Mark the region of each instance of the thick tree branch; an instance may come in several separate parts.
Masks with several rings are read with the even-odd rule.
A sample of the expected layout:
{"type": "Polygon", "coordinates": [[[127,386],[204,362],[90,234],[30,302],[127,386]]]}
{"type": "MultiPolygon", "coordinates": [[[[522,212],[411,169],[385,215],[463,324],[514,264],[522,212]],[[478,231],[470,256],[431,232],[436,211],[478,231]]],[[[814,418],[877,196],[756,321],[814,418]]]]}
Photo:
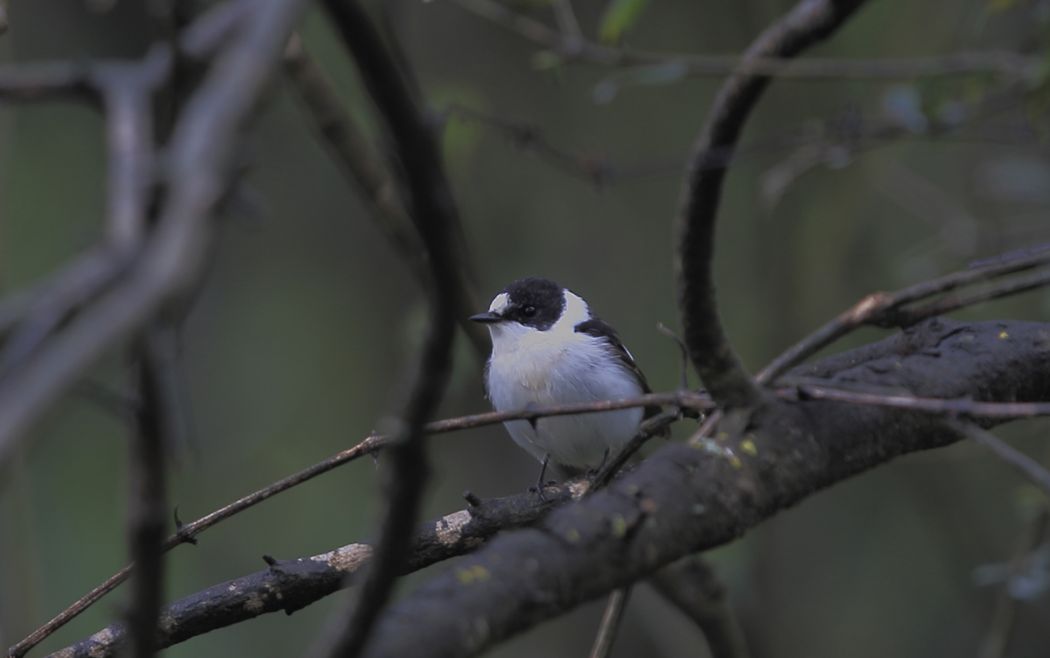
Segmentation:
{"type": "MultiPolygon", "coordinates": [[[[636,468],[576,505],[557,511],[537,530],[504,535],[461,570],[442,576],[390,610],[391,619],[382,623],[370,655],[468,655],[578,604],[647,575],[673,560],[732,540],[768,516],[829,485],[909,452],[943,446],[960,438],[943,428],[943,410],[902,411],[898,409],[813,400],[772,404],[755,417],[746,435],[692,446],[667,445],[636,468]],[[476,620],[479,624],[464,626],[462,620],[476,620]]],[[[916,391],[951,399],[1050,400],[1050,324],[993,322],[973,324],[931,320],[891,339],[820,360],[796,372],[798,377],[824,377],[833,384],[916,391]],[[1012,339],[999,338],[1005,329],[1012,339]]],[[[212,629],[196,625],[201,618],[226,614],[228,600],[218,599],[202,607],[180,624],[166,626],[165,632],[185,638],[212,629]]],[[[464,427],[501,418],[495,413],[441,422],[464,427]]],[[[517,521],[486,512],[485,521],[512,528],[517,521]]],[[[301,585],[293,578],[272,592],[280,597],[301,585]]],[[[332,590],[321,588],[310,595],[318,599],[332,590]]],[[[95,636],[96,640],[120,629],[113,627],[95,636]]],[[[242,619],[235,612],[224,625],[242,619]]],[[[548,499],[561,490],[546,489],[548,499]]],[[[114,655],[108,648],[98,656],[114,655]]]]}
{"type": "MultiPolygon", "coordinates": [[[[165,552],[185,543],[196,543],[197,536],[222,522],[275,496],[343,465],[386,448],[395,440],[394,436],[373,434],[350,448],[341,451],[324,460],[244,496],[191,522],[180,524],[175,534],[167,538],[162,547],[165,552]]],[[[428,434],[439,434],[494,425],[510,420],[534,420],[544,417],[660,405],[668,405],[700,411],[710,410],[712,404],[706,396],[686,391],[650,394],[635,399],[561,405],[508,412],[491,412],[434,421],[427,424],[425,429],[428,434]]],[[[132,572],[132,566],[128,564],[18,643],[9,649],[9,655],[17,658],[70,621],[126,581],[132,572]]]]}
{"type": "MultiPolygon", "coordinates": [[[[960,439],[934,415],[819,401],[794,403],[771,403],[754,413],[739,434],[690,446],[676,444],[664,448],[602,491],[552,513],[538,528],[504,534],[467,560],[465,568],[484,573],[486,578],[462,584],[452,572],[440,575],[396,604],[381,622],[368,656],[432,655],[471,656],[513,634],[649,574],[680,557],[727,543],[769,516],[834,483],[909,452],[944,446],[960,439]]],[[[824,373],[835,381],[901,389],[946,398],[982,397],[994,400],[1050,400],[1050,325],[1033,323],[959,323],[935,319],[878,343],[823,360],[798,374],[824,373]],[[1008,342],[998,337],[1004,328],[1011,334],[1008,342]]]]}
{"type": "MultiPolygon", "coordinates": [[[[734,150],[747,119],[770,81],[769,77],[741,73],[727,80],[719,92],[695,146],[676,223],[677,237],[676,267],[679,305],[686,343],[693,363],[713,398],[722,405],[733,407],[753,407],[762,400],[762,393],[745,369],[729,342],[719,318],[713,282],[713,263],[716,216],[726,169],[709,165],[710,154],[734,150]]],[[[761,34],[743,55],[742,65],[757,57],[791,57],[833,33],[864,0],[802,0],[792,11],[761,34]]]]}
{"type": "MultiPolygon", "coordinates": [[[[161,649],[204,633],[273,612],[282,611],[290,614],[354,582],[372,557],[373,546],[356,542],[313,557],[275,561],[270,568],[218,584],[172,603],[163,611],[157,642],[161,649]]],[[[588,489],[584,481],[546,488],[543,500],[531,493],[487,500],[424,524],[417,530],[410,543],[410,557],[403,567],[404,573],[418,570],[437,562],[469,552],[500,531],[531,524],[557,506],[582,495],[588,489]]],[[[127,642],[127,628],[122,624],[114,624],[77,643],[52,654],[50,658],[105,658],[118,655],[127,642]]],[[[466,579],[478,575],[465,571],[461,576],[466,579]]]]}

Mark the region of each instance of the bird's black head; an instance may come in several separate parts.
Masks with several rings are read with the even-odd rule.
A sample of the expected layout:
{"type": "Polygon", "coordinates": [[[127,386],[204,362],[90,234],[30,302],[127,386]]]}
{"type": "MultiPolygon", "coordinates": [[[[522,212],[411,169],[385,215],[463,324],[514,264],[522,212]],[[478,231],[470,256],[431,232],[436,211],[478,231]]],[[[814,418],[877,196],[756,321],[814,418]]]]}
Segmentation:
{"type": "Polygon", "coordinates": [[[561,316],[565,306],[565,301],[562,287],[553,281],[538,277],[529,277],[515,281],[506,287],[493,301],[488,312],[475,315],[470,318],[474,321],[493,324],[501,322],[512,321],[543,331],[554,325],[561,316]]]}

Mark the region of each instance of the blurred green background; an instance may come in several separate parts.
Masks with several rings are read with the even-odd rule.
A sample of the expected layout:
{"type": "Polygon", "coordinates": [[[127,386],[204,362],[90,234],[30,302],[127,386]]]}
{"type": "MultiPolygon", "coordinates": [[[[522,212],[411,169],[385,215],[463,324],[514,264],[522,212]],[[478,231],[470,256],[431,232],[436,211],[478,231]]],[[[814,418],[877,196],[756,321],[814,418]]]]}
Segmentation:
{"type": "MultiPolygon", "coordinates": [[[[723,197],[717,247],[719,297],[728,332],[753,369],[869,291],[893,288],[963,267],[973,259],[1047,240],[1050,175],[1042,87],[1009,97],[987,113],[969,111],[999,94],[999,81],[984,75],[917,80],[780,81],[774,84],[749,125],[723,197]]],[[[394,411],[420,337],[424,311],[420,292],[308,127],[294,93],[281,81],[244,149],[252,170],[237,209],[224,218],[208,280],[186,323],[182,343],[195,446],[173,474],[170,497],[186,521],[358,441],[394,411]]],[[[535,125],[546,144],[614,168],[602,186],[564,169],[492,127],[452,114],[444,128],[445,153],[484,299],[524,274],[546,275],[576,290],[619,329],[657,390],[676,386],[677,350],[654,329],[658,321],[677,326],[671,265],[671,223],[681,186],[681,170],[719,79],[679,79],[666,70],[631,76],[597,66],[551,62],[537,47],[446,0],[397,0],[388,5],[391,22],[435,110],[456,103],[507,121],[535,125]]],[[[915,455],[826,491],[713,554],[757,657],[976,656],[1001,588],[985,567],[1009,561],[1042,500],[1004,466],[974,445],[960,445],[933,453],[915,455]]],[[[17,466],[0,481],[0,644],[10,645],[125,563],[126,429],[122,422],[82,396],[70,395],[36,429],[17,466]]],[[[105,161],[99,116],[83,106],[0,107],[0,285],[6,293],[39,279],[99,239],[103,218],[105,161]]],[[[168,596],[174,598],[263,567],[262,554],[288,558],[321,552],[371,535],[377,511],[376,468],[366,459],[318,479],[234,518],[169,555],[168,596]]],[[[921,3],[872,2],[812,56],[893,57],[994,49],[1045,53],[1050,1],[943,0],[921,3]]],[[[142,2],[14,1],[0,56],[6,62],[141,54],[151,37],[142,2]]],[[[734,54],[793,3],[780,0],[676,1],[649,3],[623,37],[626,44],[650,50],[734,54]]],[[[497,427],[433,438],[434,475],[427,493],[427,517],[459,508],[465,488],[483,497],[520,492],[536,478],[536,464],[497,427]]],[[[285,655],[303,652],[343,595],[288,616],[272,615],[194,639],[167,652],[170,656],[285,655]]],[[[701,634],[643,587],[633,597],[615,655],[704,656],[701,634]]],[[[491,654],[502,657],[584,656],[593,638],[602,604],[597,602],[513,640],[491,654]]],[[[1021,603],[1012,656],[1049,656],[1047,565],[1025,574],[1030,599],[1021,603]]],[[[309,14],[301,31],[356,115],[369,125],[367,100],[321,15],[309,14]]],[[[443,417],[485,410],[478,361],[461,338],[443,417]]],[[[51,651],[88,634],[119,616],[126,593],[119,590],[45,643],[51,651]]],[[[1038,293],[959,314],[971,318],[1048,318],[1050,296],[1038,293]]],[[[1044,426],[1031,423],[1000,432],[1034,455],[1046,455],[1044,426]]],[[[574,1],[584,32],[596,39],[605,1],[574,1]]],[[[538,20],[551,21],[550,7],[539,1],[512,3],[538,20]]],[[[97,376],[121,383],[122,360],[115,354],[97,376]]],[[[852,344],[880,335],[863,331],[852,344]]]]}

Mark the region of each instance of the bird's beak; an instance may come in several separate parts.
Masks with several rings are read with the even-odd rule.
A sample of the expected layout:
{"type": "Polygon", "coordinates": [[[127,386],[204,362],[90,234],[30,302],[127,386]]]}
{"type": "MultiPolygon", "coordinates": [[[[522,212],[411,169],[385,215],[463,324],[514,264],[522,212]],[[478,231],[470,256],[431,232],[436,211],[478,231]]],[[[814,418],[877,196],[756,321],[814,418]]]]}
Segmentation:
{"type": "Polygon", "coordinates": [[[505,319],[500,315],[491,311],[487,311],[482,313],[476,314],[468,318],[472,321],[485,324],[492,324],[501,322],[505,319]]]}

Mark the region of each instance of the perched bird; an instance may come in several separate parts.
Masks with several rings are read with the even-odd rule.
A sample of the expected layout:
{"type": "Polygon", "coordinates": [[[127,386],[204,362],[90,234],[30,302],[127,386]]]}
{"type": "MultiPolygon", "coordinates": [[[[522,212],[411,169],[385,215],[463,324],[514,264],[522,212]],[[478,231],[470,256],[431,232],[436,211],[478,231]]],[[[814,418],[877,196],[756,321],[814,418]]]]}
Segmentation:
{"type": "MultiPolygon", "coordinates": [[[[533,407],[636,397],[650,391],[647,381],[612,326],[594,316],[582,297],[546,278],[528,277],[511,283],[493,299],[488,311],[472,316],[471,320],[488,325],[493,345],[485,376],[487,395],[497,411],[523,410],[533,407]]],[[[637,432],[641,420],[658,409],[632,408],[614,411],[511,421],[503,423],[515,442],[543,463],[540,486],[549,460],[570,474],[600,467],[606,459],[626,444],[637,432]]]]}

